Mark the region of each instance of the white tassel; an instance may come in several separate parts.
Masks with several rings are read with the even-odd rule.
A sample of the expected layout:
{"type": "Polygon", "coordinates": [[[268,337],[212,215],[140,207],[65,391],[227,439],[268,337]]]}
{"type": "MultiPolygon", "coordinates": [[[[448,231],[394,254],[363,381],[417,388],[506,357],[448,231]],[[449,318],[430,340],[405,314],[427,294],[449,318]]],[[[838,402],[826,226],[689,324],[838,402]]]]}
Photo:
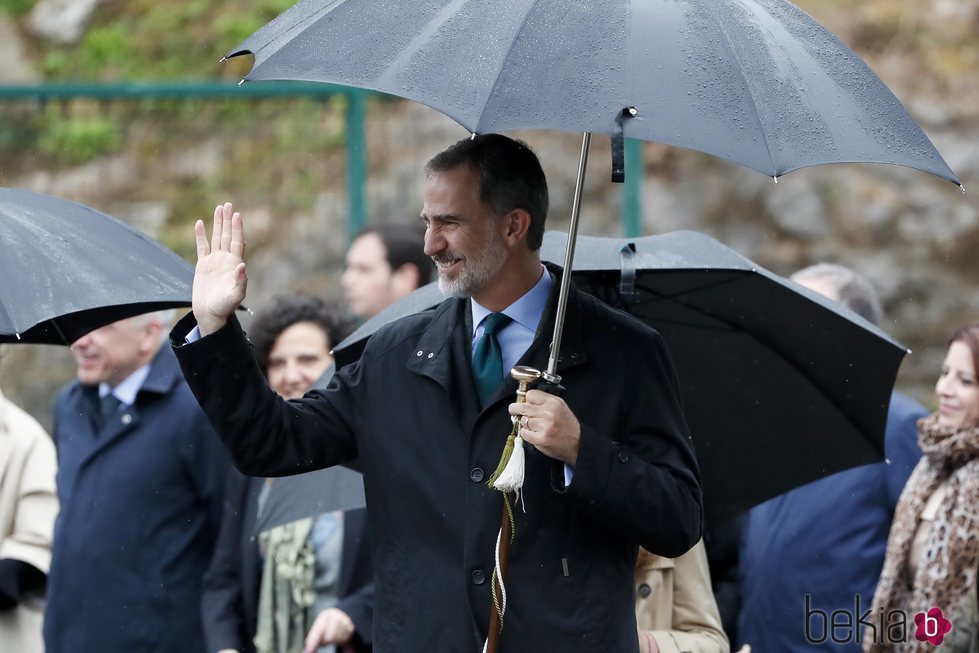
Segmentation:
{"type": "Polygon", "coordinates": [[[511,455],[506,465],[503,470],[493,483],[493,488],[505,493],[511,491],[519,493],[524,482],[525,472],[525,455],[522,438],[519,434],[515,437],[511,455]]]}

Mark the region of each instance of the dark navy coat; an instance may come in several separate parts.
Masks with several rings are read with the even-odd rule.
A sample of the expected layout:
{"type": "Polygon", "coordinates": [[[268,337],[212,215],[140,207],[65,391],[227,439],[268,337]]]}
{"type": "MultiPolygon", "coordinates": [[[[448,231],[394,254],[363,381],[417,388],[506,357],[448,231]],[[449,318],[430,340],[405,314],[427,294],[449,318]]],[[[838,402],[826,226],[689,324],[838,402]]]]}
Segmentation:
{"type": "MultiPolygon", "coordinates": [[[[482,647],[491,608],[490,583],[503,496],[485,485],[498,461],[511,424],[507,410],[517,385],[509,378],[486,407],[479,408],[471,374],[471,321],[468,301],[452,299],[431,310],[384,327],[371,338],[359,362],[339,369],[326,389],[286,403],[269,389],[236,322],[192,344],[182,344],[193,321],[183,321],[171,333],[184,373],[244,473],[281,476],[339,463],[358,456],[364,475],[375,577],[374,652],[393,653],[436,650],[440,653],[477,653],[482,647]]],[[[670,558],[684,553],[701,537],[702,506],[697,467],[681,409],[675,375],[662,338],[650,327],[573,289],[569,297],[560,365],[566,401],[581,422],[581,441],[572,483],[564,488],[563,464],[529,448],[523,492],[525,508],[518,506],[508,568],[507,602],[500,651],[637,652],[633,581],[638,544],[670,558]]],[[[556,282],[535,340],[520,363],[545,368],[558,287],[556,282]]]]}
{"type": "MultiPolygon", "coordinates": [[[[917,443],[916,421],[927,412],[911,398],[894,392],[890,404],[885,439],[885,451],[890,463],[865,465],[831,475],[761,504],[749,512],[741,554],[741,607],[738,637],[760,653],[807,653],[817,650],[861,652],[860,640],[846,628],[829,629],[833,611],[859,612],[851,620],[856,631],[856,621],[869,609],[884,560],[888,536],[897,500],[921,453],[917,443]],[[856,611],[856,595],[860,595],[860,609],[856,611]]],[[[846,623],[846,615],[837,614],[837,623],[846,623]]],[[[877,624],[877,613],[871,613],[871,622],[877,624]]]]}
{"type": "Polygon", "coordinates": [[[169,347],[162,348],[155,358],[133,405],[120,410],[114,424],[96,436],[91,416],[98,413],[97,387],[73,382],[56,399],[54,435],[58,452],[57,484],[61,510],[56,523],[44,627],[47,653],[163,652],[196,653],[204,651],[199,605],[202,578],[209,561],[220,520],[224,480],[228,466],[226,453],[184,382],[169,347]]]}

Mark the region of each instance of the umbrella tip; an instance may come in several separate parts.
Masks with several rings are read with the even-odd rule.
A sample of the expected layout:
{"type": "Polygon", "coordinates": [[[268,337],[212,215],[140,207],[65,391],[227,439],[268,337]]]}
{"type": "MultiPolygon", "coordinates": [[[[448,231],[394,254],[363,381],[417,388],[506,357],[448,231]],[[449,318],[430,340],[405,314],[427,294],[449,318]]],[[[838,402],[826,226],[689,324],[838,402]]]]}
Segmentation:
{"type": "Polygon", "coordinates": [[[222,63],[226,61],[227,59],[228,58],[224,56],[219,59],[219,63],[222,63]]]}
{"type": "Polygon", "coordinates": [[[15,332],[15,336],[18,341],[21,340],[21,335],[19,333],[15,332]]]}
{"type": "Polygon", "coordinates": [[[906,355],[910,356],[913,353],[911,348],[906,348],[906,355]]]}
{"type": "Polygon", "coordinates": [[[966,190],[963,184],[960,183],[959,186],[960,189],[963,194],[966,194],[966,190]]]}
{"type": "Polygon", "coordinates": [[[243,85],[247,79],[243,78],[239,81],[238,86],[239,86],[243,85]]]}
{"type": "Polygon", "coordinates": [[[774,175],[773,176],[773,180],[776,185],[778,184],[778,177],[774,175]]]}

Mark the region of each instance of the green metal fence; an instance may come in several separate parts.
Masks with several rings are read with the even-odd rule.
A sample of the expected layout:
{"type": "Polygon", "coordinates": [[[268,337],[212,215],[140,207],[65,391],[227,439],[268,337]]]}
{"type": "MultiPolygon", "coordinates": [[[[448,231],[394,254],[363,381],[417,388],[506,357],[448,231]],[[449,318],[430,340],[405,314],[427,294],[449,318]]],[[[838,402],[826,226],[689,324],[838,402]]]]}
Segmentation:
{"type": "Polygon", "coordinates": [[[337,96],[346,97],[347,181],[348,210],[347,215],[347,228],[349,237],[358,232],[366,223],[365,185],[367,176],[365,119],[366,115],[366,98],[372,93],[361,89],[317,83],[277,82],[252,82],[245,84],[218,81],[200,82],[170,82],[50,83],[31,85],[14,85],[0,86],[0,101],[88,99],[102,100],[123,99],[214,99],[289,98],[328,99],[337,96]]]}
{"type": "MultiPolygon", "coordinates": [[[[366,99],[373,93],[361,89],[320,83],[280,82],[250,82],[246,84],[216,81],[188,82],[109,82],[53,83],[0,86],[0,101],[87,99],[105,100],[118,99],[207,99],[296,98],[328,99],[339,95],[346,98],[347,192],[347,230],[349,239],[366,225],[367,148],[366,143],[366,99]]],[[[627,138],[625,151],[627,176],[622,190],[621,226],[624,237],[635,237],[641,235],[641,185],[643,173],[640,142],[627,138]]]]}

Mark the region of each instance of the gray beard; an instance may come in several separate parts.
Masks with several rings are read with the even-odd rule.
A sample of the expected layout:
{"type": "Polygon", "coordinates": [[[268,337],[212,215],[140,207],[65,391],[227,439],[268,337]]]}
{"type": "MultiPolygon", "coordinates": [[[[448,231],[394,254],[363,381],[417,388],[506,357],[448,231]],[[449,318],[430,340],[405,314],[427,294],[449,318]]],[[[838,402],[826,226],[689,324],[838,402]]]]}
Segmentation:
{"type": "Polygon", "coordinates": [[[446,297],[461,298],[468,298],[480,290],[504,265],[507,253],[505,247],[500,242],[493,242],[488,250],[475,260],[467,259],[464,268],[455,279],[447,279],[440,270],[438,274],[438,281],[440,290],[446,297]]]}

